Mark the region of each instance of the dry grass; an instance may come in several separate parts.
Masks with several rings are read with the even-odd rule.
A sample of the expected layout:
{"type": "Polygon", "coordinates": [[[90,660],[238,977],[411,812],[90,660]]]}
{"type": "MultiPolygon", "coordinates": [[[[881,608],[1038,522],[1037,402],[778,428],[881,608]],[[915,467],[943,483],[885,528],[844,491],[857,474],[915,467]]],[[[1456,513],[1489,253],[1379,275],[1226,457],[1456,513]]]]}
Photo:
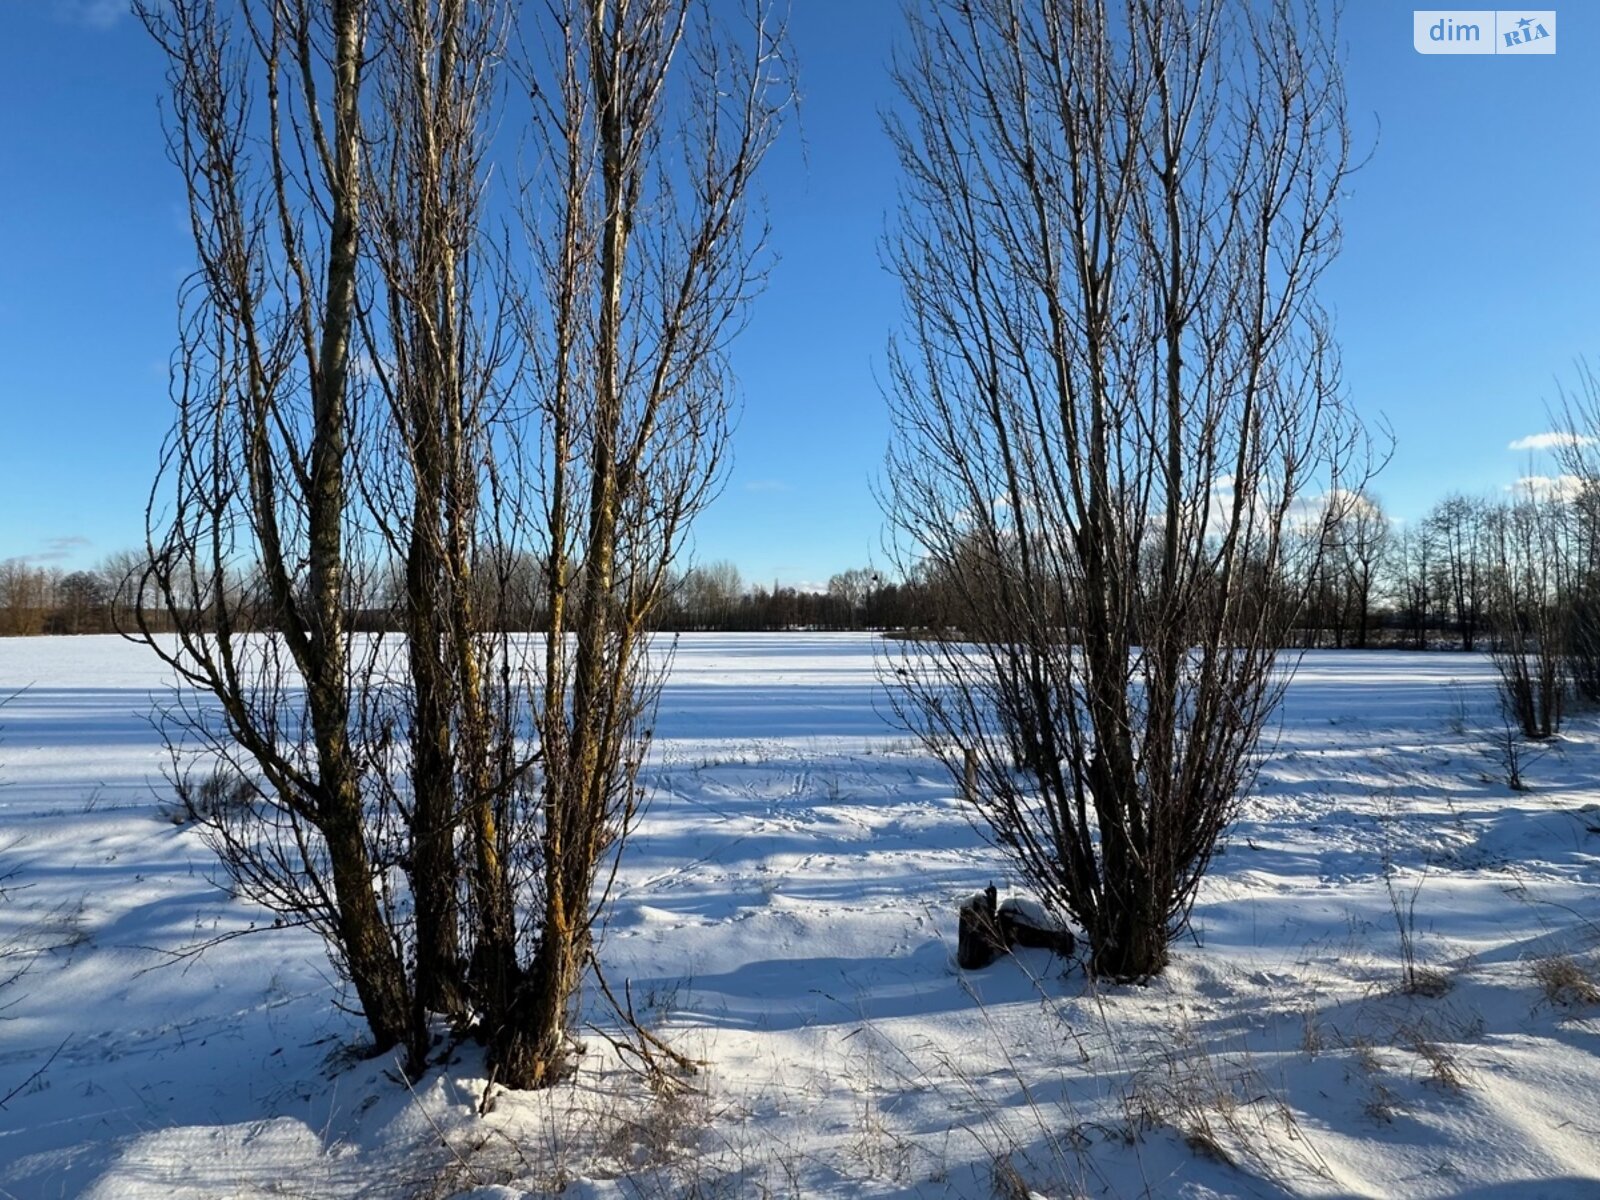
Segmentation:
{"type": "Polygon", "coordinates": [[[1410,1042],[1409,1048],[1427,1067],[1426,1078],[1442,1090],[1455,1093],[1465,1090],[1466,1084],[1460,1061],[1446,1045],[1419,1035],[1410,1042]]]}
{"type": "Polygon", "coordinates": [[[996,1200],[1030,1200],[1034,1194],[1021,1173],[1012,1162],[1009,1155],[995,1158],[992,1169],[991,1180],[996,1200]]]}
{"type": "Polygon", "coordinates": [[[1405,994],[1432,999],[1440,998],[1449,992],[1453,984],[1448,976],[1431,968],[1413,965],[1407,967],[1403,989],[1405,994]]]}
{"type": "MultiPolygon", "coordinates": [[[[1235,1037],[1225,1047],[1217,1044],[1215,1034],[1194,1028],[1183,1005],[1175,1006],[1167,1035],[1150,1047],[1144,1065],[1133,1073],[1123,1105],[1132,1131],[1164,1127],[1173,1130],[1194,1154],[1289,1187],[1302,1178],[1331,1179],[1329,1167],[1274,1083],[1266,1077],[1247,1043],[1235,1037]]],[[[1313,1020],[1306,1027],[1321,1038],[1313,1020]]]]}
{"type": "Polygon", "coordinates": [[[188,770],[173,781],[174,799],[157,805],[157,816],[171,824],[182,825],[190,822],[211,823],[247,815],[259,796],[259,786],[251,779],[227,763],[218,763],[210,771],[188,770]]]}
{"type": "Polygon", "coordinates": [[[1362,1109],[1369,1118],[1386,1124],[1392,1122],[1396,1114],[1403,1106],[1397,1093],[1383,1081],[1385,1067],[1376,1047],[1368,1038],[1357,1036],[1345,1043],[1353,1064],[1367,1090],[1367,1097],[1362,1109]]]}
{"type": "Polygon", "coordinates": [[[614,1122],[600,1145],[601,1156],[615,1164],[625,1175],[646,1168],[668,1166],[696,1151],[714,1116],[706,1092],[685,1088],[660,1088],[644,1102],[635,1106],[620,1106],[614,1115],[614,1122]]]}
{"type": "Polygon", "coordinates": [[[1540,986],[1547,1001],[1554,1006],[1570,1007],[1600,1004],[1600,987],[1591,970],[1573,956],[1564,953],[1535,959],[1530,965],[1530,972],[1540,986]]]}
{"type": "Polygon", "coordinates": [[[1314,1006],[1307,1006],[1302,1012],[1302,1028],[1301,1049],[1310,1058],[1315,1058],[1325,1049],[1325,1039],[1319,1013],[1314,1006]]]}
{"type": "Polygon", "coordinates": [[[896,1132],[885,1118],[877,1101],[869,1096],[861,1102],[855,1126],[855,1132],[848,1144],[849,1157],[864,1168],[869,1178],[903,1182],[909,1177],[914,1146],[910,1140],[896,1132]]]}

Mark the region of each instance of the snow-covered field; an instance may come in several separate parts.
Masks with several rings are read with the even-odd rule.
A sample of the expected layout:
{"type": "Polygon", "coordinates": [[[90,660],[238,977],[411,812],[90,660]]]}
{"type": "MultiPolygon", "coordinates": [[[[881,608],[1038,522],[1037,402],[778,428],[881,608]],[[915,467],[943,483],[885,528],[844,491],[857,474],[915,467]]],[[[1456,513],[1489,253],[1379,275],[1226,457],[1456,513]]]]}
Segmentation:
{"type": "Polygon", "coordinates": [[[657,728],[654,802],[623,868],[601,958],[648,1025],[706,1065],[693,1094],[656,1097],[616,1066],[600,1036],[573,1086],[476,1111],[484,1076],[473,1048],[409,1089],[385,1062],[351,1060],[361,1024],[331,1005],[337,992],[318,944],[300,932],[265,931],[179,958],[186,946],[271,919],[218,892],[199,836],[166,820],[160,741],[146,719],[163,676],[137,649],[110,638],[0,641],[0,694],[28,686],[0,715],[0,870],[12,871],[0,908],[0,979],[27,968],[0,996],[1,1197],[206,1197],[577,1196],[1085,1196],[1600,1197],[1600,807],[1600,719],[1580,714],[1555,746],[1523,766],[1531,790],[1512,792],[1493,750],[1488,664],[1462,654],[1312,654],[1303,662],[1257,792],[1227,840],[1167,975],[1149,988],[1095,988],[1078,967],[1030,950],[971,975],[953,967],[956,904],[992,879],[1005,891],[1017,882],[966,821],[947,778],[884,720],[868,636],[705,636],[683,639],[657,728]],[[1412,938],[1422,990],[1405,990],[1401,929],[1412,938]]]}

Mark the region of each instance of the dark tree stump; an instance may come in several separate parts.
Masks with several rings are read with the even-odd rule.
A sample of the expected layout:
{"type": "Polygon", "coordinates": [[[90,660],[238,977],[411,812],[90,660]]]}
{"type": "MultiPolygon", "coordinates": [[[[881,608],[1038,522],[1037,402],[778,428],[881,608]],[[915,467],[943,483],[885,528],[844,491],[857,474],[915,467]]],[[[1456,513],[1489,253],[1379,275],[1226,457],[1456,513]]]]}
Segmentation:
{"type": "Polygon", "coordinates": [[[982,892],[976,893],[959,910],[957,962],[961,968],[969,970],[987,967],[1008,949],[996,913],[997,890],[992,885],[982,892]]]}
{"type": "Polygon", "coordinates": [[[992,885],[968,899],[959,909],[957,962],[962,969],[971,970],[987,967],[1013,946],[1045,949],[1064,957],[1072,954],[1077,946],[1074,933],[1055,921],[1038,903],[1013,897],[997,907],[997,891],[992,885]]]}

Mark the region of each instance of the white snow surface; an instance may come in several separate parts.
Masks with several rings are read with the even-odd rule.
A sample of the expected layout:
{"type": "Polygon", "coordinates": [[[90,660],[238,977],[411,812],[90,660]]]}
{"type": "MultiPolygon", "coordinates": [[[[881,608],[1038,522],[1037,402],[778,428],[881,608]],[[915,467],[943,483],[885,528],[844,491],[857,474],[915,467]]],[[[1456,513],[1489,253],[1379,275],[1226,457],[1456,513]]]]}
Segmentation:
{"type": "MultiPolygon", "coordinates": [[[[1600,718],[1584,713],[1523,765],[1529,790],[1512,792],[1494,752],[1493,672],[1481,655],[1329,652],[1304,657],[1251,794],[1217,857],[1167,972],[1147,987],[1095,985],[1076,963],[1026,949],[972,974],[953,965],[957,905],[992,880],[1004,896],[1026,893],[1014,871],[970,823],[950,778],[887,718],[870,635],[684,636],[662,702],[648,778],[654,797],[620,868],[600,959],[648,1027],[705,1066],[685,1095],[653,1095],[595,1032],[575,1080],[543,1094],[506,1094],[479,1116],[486,1074],[474,1045],[441,1043],[442,1066],[408,1086],[390,1062],[359,1057],[361,1032],[317,940],[226,894],[198,832],[170,823],[161,739],[148,718],[171,682],[146,651],[113,638],[0,640],[0,695],[26,687],[0,714],[0,980],[0,1051],[0,1197],[474,1197],[788,1196],[799,1197],[1600,1197],[1600,991],[1600,869],[1600,718]],[[1405,991],[1399,929],[1410,924],[1419,971],[1442,982],[1438,996],[1405,991]],[[259,931],[186,954],[195,944],[253,926],[259,931]]],[[[602,1032],[616,1027],[591,986],[584,1012],[602,1032]]]]}

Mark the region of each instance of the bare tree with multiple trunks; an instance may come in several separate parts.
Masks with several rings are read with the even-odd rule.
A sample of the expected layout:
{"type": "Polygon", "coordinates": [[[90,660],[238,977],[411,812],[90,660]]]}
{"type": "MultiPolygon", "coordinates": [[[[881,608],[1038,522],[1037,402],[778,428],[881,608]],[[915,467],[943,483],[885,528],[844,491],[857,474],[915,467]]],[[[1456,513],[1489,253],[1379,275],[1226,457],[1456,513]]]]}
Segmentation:
{"type": "Polygon", "coordinates": [[[1422,536],[1432,539],[1439,555],[1440,593],[1454,613],[1463,651],[1473,652],[1484,616],[1486,579],[1481,569],[1485,554],[1487,507],[1484,501],[1454,493],[1437,503],[1424,518],[1422,536]]]}
{"type": "Polygon", "coordinates": [[[173,372],[177,416],[151,503],[140,634],[190,686],[169,709],[174,745],[233,767],[243,799],[200,812],[235,884],[294,923],[315,927],[351,983],[378,1050],[404,1046],[413,1072],[427,1064],[430,1012],[478,1027],[500,1084],[546,1086],[566,1074],[605,862],[614,859],[642,798],[638,779],[662,662],[648,660],[645,633],[695,515],[719,481],[732,383],[724,353],[761,278],[765,230],[750,221],[750,184],[789,100],[781,35],[758,0],[736,15],[701,0],[562,0],[518,10],[471,0],[166,0],[139,13],[169,58],[171,152],[187,183],[199,268],[184,293],[182,337],[173,372]],[[507,60],[530,98],[537,164],[506,208],[529,234],[526,250],[491,232],[494,139],[507,60]],[[402,638],[351,635],[382,590],[402,638]],[[513,636],[514,619],[535,612],[543,633],[513,636]]]}
{"type": "Polygon", "coordinates": [[[1349,168],[1346,111],[1333,27],[1311,3],[1214,0],[939,0],[912,10],[909,49],[896,65],[903,106],[891,129],[904,174],[902,212],[887,253],[904,289],[905,335],[892,346],[890,386],[895,438],[887,466],[886,503],[903,555],[930,563],[955,595],[956,634],[909,644],[888,662],[898,714],[959,780],[965,756],[975,757],[977,815],[1045,901],[1086,931],[1094,973],[1134,981],[1161,971],[1218,841],[1252,780],[1258,741],[1287,681],[1278,656],[1311,570],[1290,557],[1321,552],[1314,493],[1335,509],[1364,485],[1364,439],[1342,403],[1335,346],[1315,289],[1340,240],[1336,206],[1349,168]]]}
{"type": "Polygon", "coordinates": [[[690,522],[721,480],[732,384],[725,352],[765,271],[765,228],[751,220],[750,180],[775,137],[790,96],[783,29],[771,23],[763,0],[741,7],[682,0],[551,0],[545,40],[529,60],[526,82],[539,167],[524,183],[522,214],[535,265],[521,323],[529,353],[524,477],[539,480],[532,506],[546,546],[544,661],[535,719],[543,755],[534,818],[540,868],[525,908],[537,931],[531,959],[514,969],[508,1019],[493,1035],[505,1083],[537,1087],[560,1072],[576,986],[591,953],[598,871],[631,825],[642,798],[638,777],[666,657],[650,655],[648,622],[666,597],[690,522]]]}
{"type": "Polygon", "coordinates": [[[1526,492],[1482,516],[1482,540],[1487,545],[1488,613],[1492,636],[1490,655],[1499,676],[1500,701],[1505,715],[1525,738],[1546,740],[1560,731],[1568,687],[1568,613],[1573,594],[1571,575],[1576,560],[1572,550],[1573,510],[1559,497],[1526,492]]]}

